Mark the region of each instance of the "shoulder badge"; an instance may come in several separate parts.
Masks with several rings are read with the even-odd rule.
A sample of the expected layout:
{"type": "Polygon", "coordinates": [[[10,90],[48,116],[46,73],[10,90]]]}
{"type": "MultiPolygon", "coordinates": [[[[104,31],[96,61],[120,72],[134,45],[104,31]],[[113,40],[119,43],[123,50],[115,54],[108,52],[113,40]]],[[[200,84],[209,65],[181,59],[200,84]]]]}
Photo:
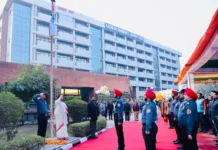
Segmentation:
{"type": "Polygon", "coordinates": [[[120,107],[120,104],[117,104],[118,107],[120,107]]]}
{"type": "Polygon", "coordinates": [[[187,114],[191,114],[191,110],[189,109],[187,109],[187,114]]]}
{"type": "Polygon", "coordinates": [[[150,113],[151,111],[152,110],[148,109],[147,108],[146,113],[150,113]]]}

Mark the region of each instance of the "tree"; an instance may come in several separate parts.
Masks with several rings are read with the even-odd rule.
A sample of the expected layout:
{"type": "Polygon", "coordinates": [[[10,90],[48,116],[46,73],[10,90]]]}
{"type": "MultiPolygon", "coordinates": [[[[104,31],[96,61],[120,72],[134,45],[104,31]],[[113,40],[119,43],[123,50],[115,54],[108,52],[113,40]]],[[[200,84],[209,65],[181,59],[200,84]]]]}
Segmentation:
{"type": "Polygon", "coordinates": [[[21,120],[24,110],[24,103],[18,98],[13,94],[9,92],[4,92],[0,93],[0,130],[0,134],[1,136],[5,134],[7,135],[7,139],[8,141],[13,139],[14,138],[16,133],[17,133],[17,122],[21,120]]]}
{"type": "MultiPolygon", "coordinates": [[[[22,71],[9,83],[8,88],[14,94],[25,102],[29,102],[36,93],[44,92],[47,95],[49,95],[50,91],[50,76],[47,72],[44,66],[34,66],[28,65],[23,67],[22,66],[22,71]]],[[[55,88],[56,79],[54,79],[54,86],[55,88]]]]}

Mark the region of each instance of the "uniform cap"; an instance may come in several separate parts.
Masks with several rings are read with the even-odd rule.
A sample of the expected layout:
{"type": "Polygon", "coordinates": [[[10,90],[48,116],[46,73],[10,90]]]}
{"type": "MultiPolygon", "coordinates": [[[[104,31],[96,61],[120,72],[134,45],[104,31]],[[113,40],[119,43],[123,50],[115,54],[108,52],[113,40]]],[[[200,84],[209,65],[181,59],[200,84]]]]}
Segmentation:
{"type": "Polygon", "coordinates": [[[180,90],[179,94],[180,93],[184,94],[186,90],[184,89],[180,90]]]}
{"type": "Polygon", "coordinates": [[[122,92],[120,90],[116,89],[114,89],[114,93],[116,97],[117,96],[121,97],[122,96],[122,92]]]}
{"type": "Polygon", "coordinates": [[[198,99],[198,96],[197,95],[192,89],[188,88],[185,90],[186,95],[190,98],[194,100],[198,99]]]}
{"type": "Polygon", "coordinates": [[[145,93],[145,97],[149,99],[153,99],[152,100],[156,98],[156,94],[150,89],[147,89],[145,93]]]}
{"type": "Polygon", "coordinates": [[[177,92],[176,90],[172,90],[172,94],[174,95],[178,93],[177,92]]]}

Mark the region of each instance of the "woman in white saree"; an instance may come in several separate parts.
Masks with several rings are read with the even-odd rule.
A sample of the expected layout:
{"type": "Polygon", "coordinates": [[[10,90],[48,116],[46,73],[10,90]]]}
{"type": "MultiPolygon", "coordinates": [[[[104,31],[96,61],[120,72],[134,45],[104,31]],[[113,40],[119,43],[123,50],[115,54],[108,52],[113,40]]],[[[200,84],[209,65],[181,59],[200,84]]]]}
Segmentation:
{"type": "Polygon", "coordinates": [[[54,113],[55,117],[56,131],[56,135],[58,140],[67,140],[69,139],[68,136],[67,126],[68,122],[67,113],[68,115],[68,109],[66,105],[63,100],[64,100],[64,99],[63,95],[60,95],[58,99],[55,102],[55,109],[54,113]]]}

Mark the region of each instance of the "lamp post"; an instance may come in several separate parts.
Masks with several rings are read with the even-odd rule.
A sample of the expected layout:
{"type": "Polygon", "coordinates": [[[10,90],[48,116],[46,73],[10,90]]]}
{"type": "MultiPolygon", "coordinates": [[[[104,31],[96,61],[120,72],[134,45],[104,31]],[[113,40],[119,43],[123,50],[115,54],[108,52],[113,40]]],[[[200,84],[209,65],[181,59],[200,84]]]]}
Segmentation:
{"type": "Polygon", "coordinates": [[[50,68],[50,137],[53,138],[54,138],[53,131],[53,36],[55,36],[55,0],[51,0],[51,14],[50,27],[50,31],[49,35],[50,33],[51,47],[50,68]]]}

